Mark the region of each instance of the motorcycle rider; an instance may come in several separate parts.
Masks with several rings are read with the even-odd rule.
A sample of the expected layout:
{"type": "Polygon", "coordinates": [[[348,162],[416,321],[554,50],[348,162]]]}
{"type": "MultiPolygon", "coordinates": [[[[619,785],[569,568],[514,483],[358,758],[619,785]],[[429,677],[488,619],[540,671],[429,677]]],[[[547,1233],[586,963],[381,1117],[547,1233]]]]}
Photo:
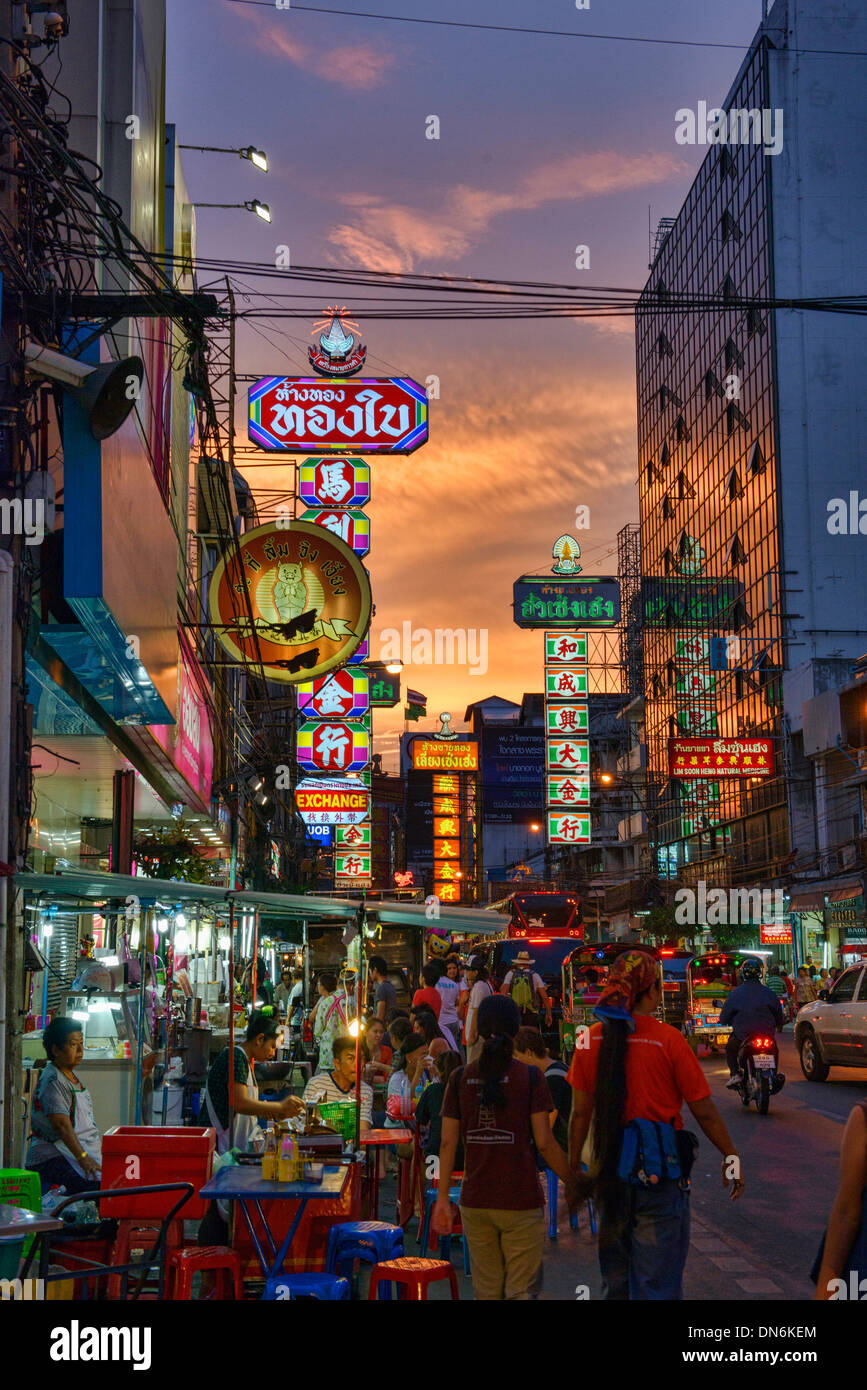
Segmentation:
{"type": "Polygon", "coordinates": [[[784,1019],[780,1000],[772,990],[761,983],[762,965],[758,959],[751,958],[744,961],[741,972],[741,983],[726,998],[719,1019],[720,1028],[729,1023],[732,1030],[726,1046],[726,1058],[730,1073],[727,1089],[736,1089],[739,1084],[739,1053],[742,1045],[751,1036],[771,1031],[783,1031],[784,1019]]]}

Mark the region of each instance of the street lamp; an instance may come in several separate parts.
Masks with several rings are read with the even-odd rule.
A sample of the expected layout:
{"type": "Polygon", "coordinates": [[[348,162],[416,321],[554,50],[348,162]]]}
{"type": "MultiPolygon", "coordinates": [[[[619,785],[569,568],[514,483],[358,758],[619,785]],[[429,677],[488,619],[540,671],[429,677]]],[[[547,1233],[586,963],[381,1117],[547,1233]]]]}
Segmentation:
{"type": "Polygon", "coordinates": [[[258,169],[263,172],[268,172],[268,159],[264,151],[252,146],[240,148],[232,147],[221,147],[201,146],[185,144],[179,144],[178,149],[191,150],[202,152],[216,152],[236,154],[252,163],[258,169]]]}
{"type": "Polygon", "coordinates": [[[233,209],[244,209],[254,213],[266,222],[270,223],[272,219],[269,205],[256,199],[236,204],[221,204],[200,202],[196,201],[193,205],[199,207],[233,209]]]}

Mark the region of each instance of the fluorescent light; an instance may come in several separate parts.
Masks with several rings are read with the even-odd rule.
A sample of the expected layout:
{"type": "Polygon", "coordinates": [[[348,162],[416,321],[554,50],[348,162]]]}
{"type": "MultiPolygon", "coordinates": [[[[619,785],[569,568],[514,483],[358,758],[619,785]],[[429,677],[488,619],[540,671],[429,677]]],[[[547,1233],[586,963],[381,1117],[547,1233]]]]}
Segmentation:
{"type": "Polygon", "coordinates": [[[88,1022],[89,1016],[87,1012],[75,1010],[71,1012],[70,1017],[77,1021],[85,1023],[88,1022]]]}

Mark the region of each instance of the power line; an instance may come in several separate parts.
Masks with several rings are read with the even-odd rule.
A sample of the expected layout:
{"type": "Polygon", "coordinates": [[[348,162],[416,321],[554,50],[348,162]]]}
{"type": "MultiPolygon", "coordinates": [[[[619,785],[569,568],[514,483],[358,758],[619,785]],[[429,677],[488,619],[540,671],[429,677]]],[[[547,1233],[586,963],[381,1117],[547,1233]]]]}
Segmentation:
{"type": "MultiPolygon", "coordinates": [[[[339,9],[330,7],[295,4],[293,0],[291,11],[296,11],[386,22],[414,24],[479,31],[596,41],[723,50],[745,51],[750,44],[729,42],[673,39],[648,36],[625,35],[554,30],[528,26],[513,26],[470,21],[447,20],[430,17],[397,15],[339,9]]],[[[795,55],[867,56],[867,52],[859,50],[836,50],[805,48],[785,48],[785,52],[795,55]]],[[[232,3],[275,10],[274,0],[231,0],[232,3]]]]}

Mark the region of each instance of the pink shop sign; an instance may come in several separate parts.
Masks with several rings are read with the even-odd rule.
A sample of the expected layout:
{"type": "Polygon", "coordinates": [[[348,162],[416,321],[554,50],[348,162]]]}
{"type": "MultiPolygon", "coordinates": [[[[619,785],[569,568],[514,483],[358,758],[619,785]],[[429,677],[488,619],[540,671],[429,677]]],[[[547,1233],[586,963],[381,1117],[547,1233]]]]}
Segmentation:
{"type": "Polygon", "coordinates": [[[179,651],[176,723],[170,726],[151,726],[151,733],[202,801],[208,803],[210,798],[213,763],[213,743],[210,731],[207,706],[201,694],[190,659],[179,651]]]}

